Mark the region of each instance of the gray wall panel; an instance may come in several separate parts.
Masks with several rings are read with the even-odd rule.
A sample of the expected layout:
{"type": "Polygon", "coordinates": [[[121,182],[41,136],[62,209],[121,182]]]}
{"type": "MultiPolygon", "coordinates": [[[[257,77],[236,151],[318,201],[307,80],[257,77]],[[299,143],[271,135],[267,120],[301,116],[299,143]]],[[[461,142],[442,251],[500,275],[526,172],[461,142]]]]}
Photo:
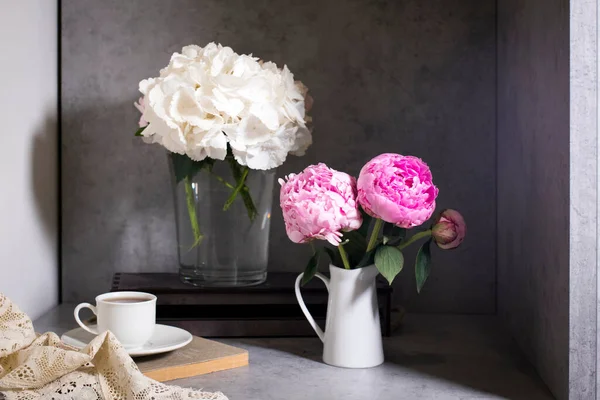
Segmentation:
{"type": "Polygon", "coordinates": [[[569,0],[508,0],[499,2],[498,85],[498,293],[499,314],[506,320],[511,331],[547,383],[560,400],[568,397],[569,356],[569,276],[570,272],[569,217],[569,144],[570,138],[569,115],[569,0]]]}
{"type": "MultiPolygon", "coordinates": [[[[85,300],[107,289],[113,271],[174,271],[176,263],[174,223],[166,158],[161,148],[145,145],[132,137],[138,115],[131,104],[136,98],[138,81],[153,75],[168,62],[170,54],[187,44],[216,41],[279,63],[287,63],[292,71],[311,88],[314,99],[315,143],[305,158],[292,158],[277,172],[280,176],[319,161],[355,174],[366,160],[386,150],[422,156],[430,164],[441,193],[438,205],[462,210],[470,227],[465,246],[455,252],[436,252],[434,270],[424,292],[417,298],[412,268],[406,268],[398,282],[398,300],[413,310],[445,312],[493,313],[495,309],[495,0],[379,1],[357,0],[237,1],[62,0],[63,62],[62,106],[63,240],[64,300],[71,301],[85,300]]],[[[275,208],[271,238],[271,270],[301,271],[309,250],[287,240],[279,210],[275,208]]]]}
{"type": "Polygon", "coordinates": [[[597,192],[598,176],[598,86],[597,73],[598,64],[597,41],[598,23],[597,0],[572,0],[570,6],[570,152],[570,266],[569,287],[570,291],[569,344],[569,399],[579,400],[597,398],[597,323],[598,304],[597,282],[598,196],[597,192]]]}

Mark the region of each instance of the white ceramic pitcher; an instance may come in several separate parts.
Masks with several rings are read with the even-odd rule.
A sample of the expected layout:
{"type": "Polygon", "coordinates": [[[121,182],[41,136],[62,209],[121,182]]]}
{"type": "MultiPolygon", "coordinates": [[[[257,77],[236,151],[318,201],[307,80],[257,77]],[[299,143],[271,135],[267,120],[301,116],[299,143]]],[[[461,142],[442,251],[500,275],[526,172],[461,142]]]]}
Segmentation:
{"type": "Polygon", "coordinates": [[[330,265],[331,279],[317,272],[315,276],[323,281],[329,293],[325,332],[318,326],[305,305],[300,290],[300,284],[304,273],[299,275],[295,283],[295,293],[300,306],[308,321],[324,344],[323,361],[328,364],[335,366],[349,368],[367,368],[379,365],[384,362],[379,313],[375,281],[378,271],[374,265],[363,268],[348,270],[330,265]]]}

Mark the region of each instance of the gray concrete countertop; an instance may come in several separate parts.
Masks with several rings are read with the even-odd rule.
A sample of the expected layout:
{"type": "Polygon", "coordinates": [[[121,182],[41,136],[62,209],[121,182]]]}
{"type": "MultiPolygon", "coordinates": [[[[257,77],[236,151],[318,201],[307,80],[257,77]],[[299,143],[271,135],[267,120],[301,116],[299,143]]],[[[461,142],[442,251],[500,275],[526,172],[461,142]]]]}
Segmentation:
{"type": "MultiPolygon", "coordinates": [[[[495,317],[485,316],[430,315],[408,314],[402,328],[393,337],[384,339],[386,362],[379,367],[360,370],[341,369],[323,364],[320,360],[322,346],[318,338],[221,339],[222,342],[247,349],[250,355],[250,366],[170,382],[178,385],[223,392],[232,400],[337,400],[393,400],[434,399],[446,400],[511,399],[535,400],[553,398],[546,387],[503,329],[495,317]]],[[[38,332],[53,331],[60,334],[77,326],[72,315],[73,305],[60,305],[33,323],[38,332]]]]}

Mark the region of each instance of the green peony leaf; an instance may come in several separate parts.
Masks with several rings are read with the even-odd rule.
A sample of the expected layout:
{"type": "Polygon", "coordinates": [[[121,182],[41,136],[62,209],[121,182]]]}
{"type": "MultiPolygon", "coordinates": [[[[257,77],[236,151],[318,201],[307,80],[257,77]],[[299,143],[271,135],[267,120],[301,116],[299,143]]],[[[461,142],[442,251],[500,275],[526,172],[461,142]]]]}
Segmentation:
{"type": "Polygon", "coordinates": [[[376,249],[374,260],[376,266],[379,271],[388,281],[390,285],[399,272],[403,269],[404,259],[402,252],[396,248],[391,246],[382,246],[376,249]]]}
{"type": "Polygon", "coordinates": [[[317,250],[309,260],[307,265],[305,269],[301,284],[303,286],[309,282],[313,278],[317,271],[321,252],[320,250],[317,250]]]}
{"type": "Polygon", "coordinates": [[[136,131],[134,136],[139,137],[143,136],[142,133],[146,128],[146,126],[142,127],[141,127],[136,131]]]}
{"type": "Polygon", "coordinates": [[[430,247],[432,240],[430,239],[421,246],[417,254],[415,266],[415,274],[416,280],[417,292],[420,293],[430,273],[431,269],[431,254],[430,247]]]}

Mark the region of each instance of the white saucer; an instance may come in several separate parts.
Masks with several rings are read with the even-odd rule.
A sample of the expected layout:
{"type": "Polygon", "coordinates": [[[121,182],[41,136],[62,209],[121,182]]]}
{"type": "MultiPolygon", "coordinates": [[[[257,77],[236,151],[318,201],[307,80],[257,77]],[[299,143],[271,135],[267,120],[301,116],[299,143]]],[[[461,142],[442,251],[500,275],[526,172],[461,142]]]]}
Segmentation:
{"type": "MultiPolygon", "coordinates": [[[[156,324],[154,332],[150,340],[141,347],[127,350],[129,355],[133,357],[151,355],[172,351],[180,348],[186,345],[192,341],[192,335],[185,330],[179,328],[166,325],[156,324]]],[[[79,349],[83,348],[96,336],[80,328],[76,328],[65,333],[61,336],[61,340],[66,344],[79,349]]],[[[90,324],[90,328],[96,328],[95,325],[90,324]]]]}

